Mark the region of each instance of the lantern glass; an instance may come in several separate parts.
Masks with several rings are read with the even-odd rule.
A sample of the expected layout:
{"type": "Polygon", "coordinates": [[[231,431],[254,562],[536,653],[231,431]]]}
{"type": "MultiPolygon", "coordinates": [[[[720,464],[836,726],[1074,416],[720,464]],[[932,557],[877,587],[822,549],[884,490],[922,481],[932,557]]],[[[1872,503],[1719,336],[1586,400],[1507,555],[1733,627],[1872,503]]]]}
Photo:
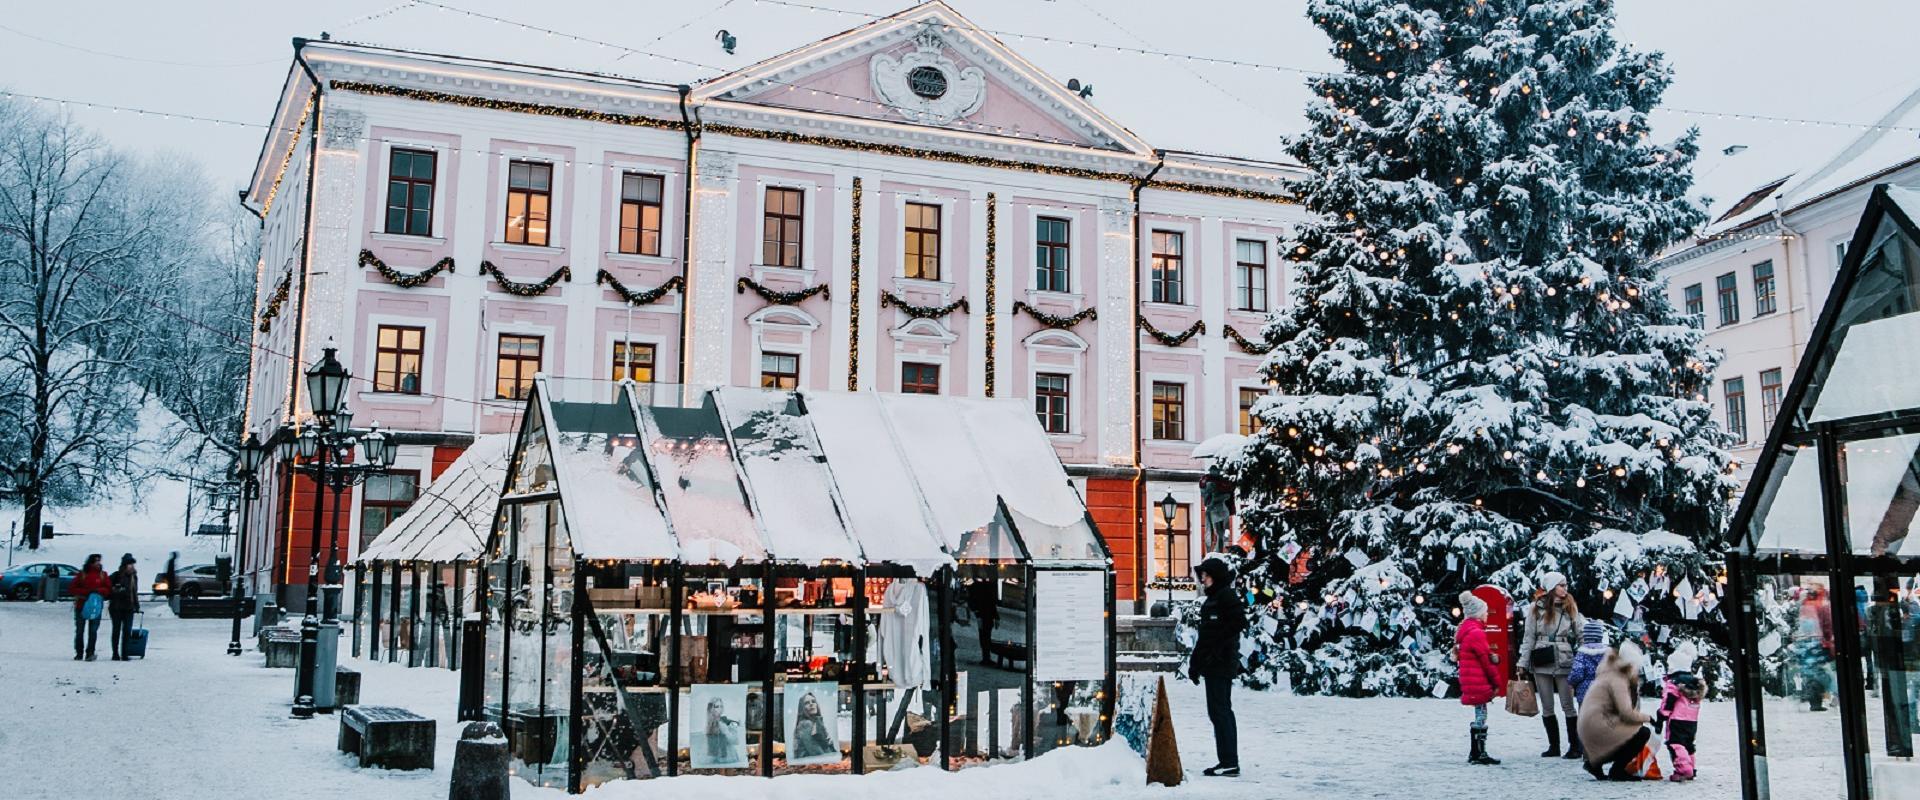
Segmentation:
{"type": "Polygon", "coordinates": [[[343,405],[334,413],[331,423],[335,430],[344,432],[350,430],[354,415],[350,407],[343,405]]]}
{"type": "Polygon", "coordinates": [[[248,437],[240,448],[239,456],[243,472],[250,474],[254,473],[258,470],[265,458],[266,454],[265,449],[255,434],[249,433],[248,437]]]}
{"type": "Polygon", "coordinates": [[[1177,512],[1177,500],[1169,492],[1160,503],[1162,515],[1170,528],[1177,512]]]}
{"type": "Polygon", "coordinates": [[[328,347],[323,350],[322,361],[307,371],[306,376],[309,399],[315,414],[324,419],[332,416],[341,409],[350,374],[335,357],[336,348],[328,347]]]}
{"type": "Polygon", "coordinates": [[[296,451],[301,458],[312,459],[319,451],[319,439],[315,428],[310,426],[303,429],[297,438],[296,451]]]}
{"type": "Polygon", "coordinates": [[[378,423],[374,423],[371,429],[361,440],[361,445],[364,452],[366,463],[383,466],[387,463],[389,443],[386,435],[379,430],[378,423]]]}

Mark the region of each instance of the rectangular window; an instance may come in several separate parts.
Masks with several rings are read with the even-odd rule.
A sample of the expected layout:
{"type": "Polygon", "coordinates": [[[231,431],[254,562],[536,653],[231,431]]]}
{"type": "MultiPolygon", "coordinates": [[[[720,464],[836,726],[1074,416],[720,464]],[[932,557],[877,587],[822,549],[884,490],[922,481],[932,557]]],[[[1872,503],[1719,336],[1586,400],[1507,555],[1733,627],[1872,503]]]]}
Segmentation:
{"type": "Polygon", "coordinates": [[[905,218],[905,277],[938,282],[941,274],[940,261],[941,209],[938,205],[919,203],[906,203],[904,208],[905,218]]]}
{"type": "Polygon", "coordinates": [[[498,341],[495,397],[501,399],[524,399],[532,387],[535,374],[541,370],[544,337],[531,335],[501,334],[498,341]]]}
{"type": "Polygon", "coordinates": [[[549,243],[549,231],[552,167],[550,163],[514,160],[510,162],[507,200],[505,240],[509,243],[545,246],[549,243]]]}
{"type": "Polygon", "coordinates": [[[361,528],[360,541],[362,550],[375,541],[394,520],[406,511],[418,496],[419,471],[411,470],[390,470],[368,475],[364,483],[361,505],[361,528]]]}
{"type": "Polygon", "coordinates": [[[804,201],[802,190],[795,188],[770,187],[766,190],[763,226],[763,265],[793,268],[800,268],[802,264],[801,256],[804,201]]]}
{"type": "Polygon", "coordinates": [[[377,328],[374,391],[417,395],[421,393],[421,373],[423,358],[424,327],[382,325],[377,328]]]}
{"type": "Polygon", "coordinates": [[[1836,275],[1844,264],[1849,244],[1848,240],[1842,240],[1834,243],[1834,272],[1836,275]]]}
{"type": "Polygon", "coordinates": [[[1037,416],[1047,433],[1065,434],[1069,432],[1069,376],[1062,374],[1040,373],[1035,376],[1035,408],[1037,416]]]}
{"type": "Polygon", "coordinates": [[[1190,560],[1191,508],[1189,504],[1176,504],[1173,517],[1170,522],[1157,506],[1150,512],[1154,519],[1154,538],[1152,545],[1157,551],[1155,561],[1155,579],[1192,579],[1190,560]]]}
{"type": "Polygon", "coordinates": [[[1774,269],[1771,260],[1767,260],[1752,266],[1753,289],[1755,296],[1755,317],[1774,313],[1777,309],[1774,269]]]}
{"type": "Polygon", "coordinates": [[[1736,377],[1724,381],[1723,392],[1725,403],[1726,432],[1735,444],[1745,444],[1748,440],[1746,409],[1744,399],[1744,379],[1736,377]]]}
{"type": "Polygon", "coordinates": [[[1740,312],[1738,303],[1737,278],[1735,273],[1728,273],[1720,276],[1716,279],[1719,325],[1724,326],[1740,322],[1740,312]]]}
{"type": "Polygon", "coordinates": [[[1184,304],[1184,235],[1179,232],[1154,230],[1152,235],[1151,278],[1151,301],[1160,303],[1184,304]]]}
{"type": "Polygon", "coordinates": [[[661,252],[661,232],[663,177],[655,175],[625,172],[622,177],[618,251],[622,253],[658,256],[661,252]]]}
{"type": "Polygon", "coordinates": [[[1770,431],[1781,404],[1784,390],[1782,369],[1778,368],[1761,371],[1759,378],[1762,395],[1763,417],[1763,428],[1770,431]]]}
{"type": "Polygon", "coordinates": [[[1684,288],[1684,310],[1691,324],[1698,328],[1704,328],[1704,309],[1703,288],[1701,284],[1692,284],[1684,288]]]}
{"type": "Polygon", "coordinates": [[[1258,400],[1267,394],[1266,390],[1254,388],[1239,388],[1238,393],[1238,408],[1239,434],[1247,436],[1253,435],[1258,425],[1258,420],[1254,418],[1251,409],[1258,400]]]}
{"type": "Polygon", "coordinates": [[[789,390],[798,388],[800,355],[795,354],[763,353],[761,361],[761,388],[789,390]]]}
{"type": "Polygon", "coordinates": [[[1236,244],[1236,309],[1246,311],[1264,312],[1268,310],[1267,287],[1267,249],[1262,241],[1238,240],[1236,244]]]}
{"type": "Polygon", "coordinates": [[[1070,292],[1070,223],[1068,219],[1041,217],[1037,219],[1036,230],[1035,289],[1041,291],[1070,292]]]}
{"type": "Polygon", "coordinates": [[[436,174],[437,153],[426,151],[395,148],[390,155],[385,233],[421,236],[431,236],[432,208],[436,174]]]}
{"type": "Polygon", "coordinates": [[[900,392],[906,394],[925,394],[936,395],[940,394],[940,367],[935,364],[913,363],[903,363],[902,368],[900,392]]]}
{"type": "Polygon", "coordinates": [[[1152,388],[1152,438],[1159,440],[1185,440],[1184,385],[1176,383],[1154,382],[1152,388]]]}
{"type": "Polygon", "coordinates": [[[639,383],[652,383],[655,379],[655,344],[617,341],[613,343],[611,369],[611,379],[616,382],[629,379],[639,383]]]}

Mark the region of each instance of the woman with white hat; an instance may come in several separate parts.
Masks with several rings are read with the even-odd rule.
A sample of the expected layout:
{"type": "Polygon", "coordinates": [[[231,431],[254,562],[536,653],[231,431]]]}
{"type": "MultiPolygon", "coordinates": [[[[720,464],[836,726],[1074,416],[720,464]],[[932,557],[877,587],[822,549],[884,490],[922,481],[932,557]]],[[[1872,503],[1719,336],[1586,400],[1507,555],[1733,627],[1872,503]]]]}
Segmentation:
{"type": "Polygon", "coordinates": [[[1577,636],[1584,622],[1571,596],[1565,574],[1551,571],[1542,576],[1527,616],[1519,655],[1533,682],[1543,712],[1542,717],[1549,744],[1542,757],[1562,757],[1560,719],[1564,715],[1568,745],[1564,758],[1580,758],[1583,752],[1577,728],[1576,706],[1569,678],[1575,651],[1578,646],[1577,636]],[[1563,715],[1557,715],[1554,699],[1557,695],[1563,715]]]}

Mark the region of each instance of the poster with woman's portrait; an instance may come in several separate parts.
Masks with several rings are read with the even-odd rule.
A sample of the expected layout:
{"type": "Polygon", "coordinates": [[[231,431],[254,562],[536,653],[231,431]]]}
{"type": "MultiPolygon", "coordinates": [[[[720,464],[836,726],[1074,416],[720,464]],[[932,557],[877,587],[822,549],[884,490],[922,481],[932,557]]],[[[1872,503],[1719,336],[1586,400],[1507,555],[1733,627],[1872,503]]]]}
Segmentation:
{"type": "Polygon", "coordinates": [[[689,743],[691,766],[695,769],[743,769],[749,766],[746,736],[747,686],[740,684],[702,684],[692,686],[689,696],[689,743]]]}
{"type": "Polygon", "coordinates": [[[784,690],[784,714],[787,763],[791,765],[826,764],[838,763],[841,759],[837,713],[840,687],[834,682],[787,683],[784,690]]]}

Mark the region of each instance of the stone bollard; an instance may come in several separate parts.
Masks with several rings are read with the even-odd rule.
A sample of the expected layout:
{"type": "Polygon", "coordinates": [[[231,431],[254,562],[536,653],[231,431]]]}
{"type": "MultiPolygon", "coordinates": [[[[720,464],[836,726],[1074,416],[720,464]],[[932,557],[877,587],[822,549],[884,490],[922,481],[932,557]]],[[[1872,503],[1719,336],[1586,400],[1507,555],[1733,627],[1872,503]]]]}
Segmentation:
{"type": "Polygon", "coordinates": [[[469,722],[463,729],[455,750],[449,796],[450,800],[510,800],[508,777],[508,743],[498,726],[490,722],[469,722]]]}

